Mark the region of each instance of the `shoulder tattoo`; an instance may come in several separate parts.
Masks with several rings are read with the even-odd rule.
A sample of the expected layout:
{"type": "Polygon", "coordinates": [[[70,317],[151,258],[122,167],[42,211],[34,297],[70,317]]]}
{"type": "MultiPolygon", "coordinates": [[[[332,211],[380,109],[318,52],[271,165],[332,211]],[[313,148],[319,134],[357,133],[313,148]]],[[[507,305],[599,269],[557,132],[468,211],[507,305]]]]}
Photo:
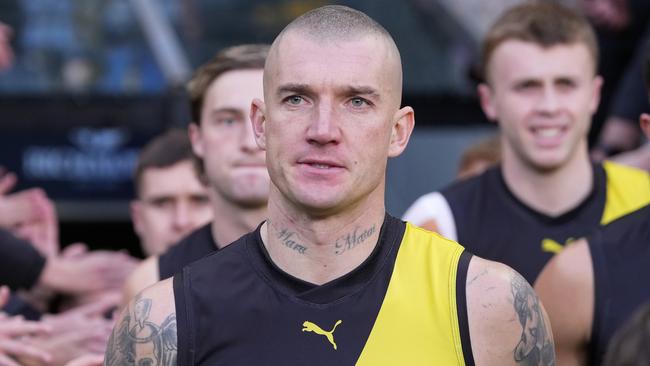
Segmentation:
{"type": "Polygon", "coordinates": [[[513,351],[514,359],[518,365],[555,365],[555,355],[552,337],[547,328],[545,321],[544,315],[537,296],[526,280],[517,273],[512,277],[511,284],[511,289],[513,297],[513,305],[520,324],[522,328],[522,332],[520,340],[513,351]]]}
{"type": "Polygon", "coordinates": [[[177,357],[177,327],[175,314],[168,315],[160,324],[150,321],[149,317],[153,302],[150,298],[136,298],[135,305],[130,307],[120,323],[117,322],[109,340],[105,357],[104,366],[133,365],[164,366],[175,366],[177,357]]]}

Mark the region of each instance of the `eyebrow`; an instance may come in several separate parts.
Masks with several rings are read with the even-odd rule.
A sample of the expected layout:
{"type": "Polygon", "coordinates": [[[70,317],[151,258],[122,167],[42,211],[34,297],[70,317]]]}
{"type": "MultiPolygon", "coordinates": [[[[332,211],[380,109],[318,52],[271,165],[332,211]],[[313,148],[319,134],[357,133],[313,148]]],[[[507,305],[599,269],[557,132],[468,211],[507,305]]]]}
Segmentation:
{"type": "Polygon", "coordinates": [[[292,94],[311,95],[315,93],[312,90],[307,84],[293,83],[289,83],[281,85],[277,88],[276,95],[281,96],[284,94],[292,94]]]}
{"type": "MultiPolygon", "coordinates": [[[[310,86],[306,84],[296,83],[289,83],[282,85],[277,88],[277,95],[281,96],[288,93],[295,94],[305,95],[309,96],[315,94],[313,90],[310,86]]],[[[339,94],[348,96],[359,95],[370,96],[374,98],[379,99],[380,95],[376,89],[369,86],[347,86],[339,89],[339,94]]]]}
{"type": "Polygon", "coordinates": [[[373,98],[377,99],[381,98],[379,92],[375,89],[371,87],[367,86],[351,86],[349,87],[344,88],[344,94],[347,95],[353,96],[354,95],[358,95],[369,96],[373,98]]]}
{"type": "Polygon", "coordinates": [[[230,107],[223,107],[225,108],[220,108],[214,109],[210,111],[210,115],[226,114],[227,113],[241,115],[243,114],[242,111],[236,108],[230,107]]]}

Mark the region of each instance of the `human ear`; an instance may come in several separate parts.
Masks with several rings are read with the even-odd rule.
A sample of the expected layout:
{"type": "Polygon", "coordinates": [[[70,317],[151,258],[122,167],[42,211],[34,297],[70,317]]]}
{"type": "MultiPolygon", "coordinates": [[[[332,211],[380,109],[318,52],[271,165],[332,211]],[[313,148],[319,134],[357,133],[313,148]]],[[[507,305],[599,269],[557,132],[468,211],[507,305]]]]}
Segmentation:
{"type": "Polygon", "coordinates": [[[205,149],[204,148],[201,136],[201,133],[199,124],[195,122],[191,122],[188,126],[188,134],[192,147],[194,154],[200,158],[203,158],[205,149]]]}
{"type": "Polygon", "coordinates": [[[257,98],[252,101],[250,112],[250,118],[252,125],[255,139],[257,144],[260,148],[265,150],[266,148],[265,121],[266,123],[265,112],[265,106],[264,102],[257,98]]]}
{"type": "Polygon", "coordinates": [[[495,122],[498,118],[496,108],[494,104],[493,91],[489,85],[485,83],[478,84],[477,90],[481,107],[487,117],[491,121],[495,122]]]}
{"type": "Polygon", "coordinates": [[[142,216],[141,218],[142,212],[142,204],[139,200],[135,200],[131,202],[129,207],[130,211],[131,220],[133,224],[134,231],[137,235],[141,235],[144,229],[143,230],[142,216]]]}
{"type": "Polygon", "coordinates": [[[642,114],[641,114],[639,118],[640,126],[645,135],[649,140],[650,138],[650,114],[644,113],[642,114]]]}
{"type": "Polygon", "coordinates": [[[406,147],[408,143],[415,124],[413,108],[407,106],[402,108],[396,112],[393,120],[388,157],[395,157],[401,154],[406,147]]]}

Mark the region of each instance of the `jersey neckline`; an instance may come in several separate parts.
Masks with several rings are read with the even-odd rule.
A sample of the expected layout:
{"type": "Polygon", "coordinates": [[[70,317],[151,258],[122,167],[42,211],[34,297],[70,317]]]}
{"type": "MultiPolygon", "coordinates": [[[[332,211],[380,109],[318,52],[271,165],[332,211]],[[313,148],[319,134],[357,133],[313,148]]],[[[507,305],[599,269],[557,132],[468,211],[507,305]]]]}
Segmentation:
{"type": "Polygon", "coordinates": [[[387,262],[394,259],[405,230],[406,224],[386,213],[380,232],[378,242],[369,257],[357,267],[350,272],[325,284],[319,285],[305,281],[285,272],[276,265],[272,260],[262,241],[260,231],[261,223],[245,243],[245,252],[252,265],[271,287],[283,294],[301,302],[306,302],[318,305],[324,305],[340,301],[364,288],[377,274],[383,270],[387,262]]]}
{"type": "Polygon", "coordinates": [[[592,188],[588,195],[574,207],[558,215],[552,216],[541,212],[529,206],[518,198],[512,191],[506,182],[503,173],[502,164],[485,173],[491,174],[496,181],[501,191],[505,194],[506,198],[541,222],[548,224],[555,224],[559,225],[572,221],[591,206],[598,203],[597,196],[605,194],[606,178],[606,173],[601,164],[591,163],[593,181],[592,188]]]}

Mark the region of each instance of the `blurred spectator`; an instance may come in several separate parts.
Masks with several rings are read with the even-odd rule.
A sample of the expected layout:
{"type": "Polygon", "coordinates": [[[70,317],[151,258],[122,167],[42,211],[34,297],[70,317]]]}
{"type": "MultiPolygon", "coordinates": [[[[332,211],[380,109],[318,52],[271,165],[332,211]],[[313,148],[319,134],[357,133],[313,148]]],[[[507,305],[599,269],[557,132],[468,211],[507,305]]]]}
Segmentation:
{"type": "MultiPolygon", "coordinates": [[[[602,159],[613,156],[615,161],[627,162],[630,158],[623,158],[617,155],[634,149],[644,142],[642,134],[636,122],[639,115],[643,112],[649,112],[650,108],[643,83],[644,78],[643,61],[650,49],[650,26],[649,24],[639,47],[616,90],[612,99],[607,119],[604,124],[597,144],[592,151],[592,156],[597,159],[602,159]]],[[[635,166],[640,167],[633,162],[635,166]]]]}
{"type": "Polygon", "coordinates": [[[137,199],[131,203],[131,212],[134,228],[140,239],[143,251],[148,256],[161,254],[189,233],[209,222],[212,217],[212,210],[209,200],[207,188],[199,177],[194,164],[194,157],[191,144],[186,130],[171,130],[150,141],[141,151],[134,176],[137,199]]]}
{"type": "MultiPolygon", "coordinates": [[[[132,1],[126,0],[112,0],[106,2],[102,10],[102,25],[104,42],[102,78],[99,82],[99,89],[105,92],[113,93],[126,92],[139,92],[148,93],[162,91],[166,85],[166,81],[152,52],[150,43],[145,39],[141,21],[137,17],[132,5],[132,1]]],[[[174,24],[179,14],[179,2],[167,0],[155,1],[156,6],[161,7],[166,19],[174,24]]]]}
{"type": "Polygon", "coordinates": [[[269,185],[264,153],[255,142],[249,117],[250,103],[255,98],[261,98],[263,94],[262,83],[263,66],[269,49],[268,45],[254,44],[229,47],[222,50],[212,59],[197,70],[188,85],[192,116],[192,121],[189,126],[189,135],[198,158],[197,163],[200,173],[208,182],[213,219],[211,223],[196,230],[161,255],[148,258],[130,276],[125,287],[124,301],[129,300],[143,289],[162,279],[169,278],[188,264],[230,243],[257,226],[265,216],[269,185]]]}
{"type": "Polygon", "coordinates": [[[417,225],[434,222],[442,235],[459,242],[475,255],[508,264],[533,284],[548,260],[574,238],[585,235],[597,227],[650,202],[650,189],[647,173],[611,163],[593,165],[588,157],[587,134],[593,114],[597,108],[602,80],[596,73],[598,49],[593,29],[583,16],[556,3],[533,1],[508,9],[487,34],[483,49],[483,66],[487,79],[478,89],[482,107],[488,118],[498,123],[501,131],[502,163],[476,177],[452,184],[440,191],[421,196],[404,214],[405,219],[417,225]]]}
{"type": "Polygon", "coordinates": [[[610,156],[637,147],[642,136],[636,125],[636,117],[650,105],[639,93],[642,89],[640,70],[639,66],[641,62],[640,53],[649,37],[650,7],[647,0],[573,0],[595,26],[597,37],[601,51],[599,59],[599,73],[605,81],[601,98],[601,104],[594,118],[594,124],[590,133],[590,140],[594,148],[594,157],[610,156]]]}
{"type": "MultiPolygon", "coordinates": [[[[607,363],[615,365],[647,365],[648,353],[636,355],[638,364],[630,352],[637,352],[648,345],[639,343],[647,339],[648,331],[647,324],[642,315],[622,333],[632,333],[614,341],[614,334],[632,315],[637,308],[650,300],[650,287],[639,285],[637,279],[648,278],[650,274],[649,258],[650,224],[650,204],[645,206],[606,225],[585,239],[578,240],[549,262],[535,286],[546,307],[553,328],[558,362],[601,364],[608,349],[610,354],[607,363]]],[[[650,139],[650,115],[645,114],[640,117],[645,135],[650,139]]],[[[633,190],[641,183],[643,187],[648,185],[648,179],[642,182],[627,181],[626,190],[633,190]]],[[[650,71],[650,56],[645,59],[645,68],[650,71]]],[[[650,92],[650,73],[645,86],[650,92]]],[[[650,100],[650,93],[644,92],[645,96],[650,100]]]]}

